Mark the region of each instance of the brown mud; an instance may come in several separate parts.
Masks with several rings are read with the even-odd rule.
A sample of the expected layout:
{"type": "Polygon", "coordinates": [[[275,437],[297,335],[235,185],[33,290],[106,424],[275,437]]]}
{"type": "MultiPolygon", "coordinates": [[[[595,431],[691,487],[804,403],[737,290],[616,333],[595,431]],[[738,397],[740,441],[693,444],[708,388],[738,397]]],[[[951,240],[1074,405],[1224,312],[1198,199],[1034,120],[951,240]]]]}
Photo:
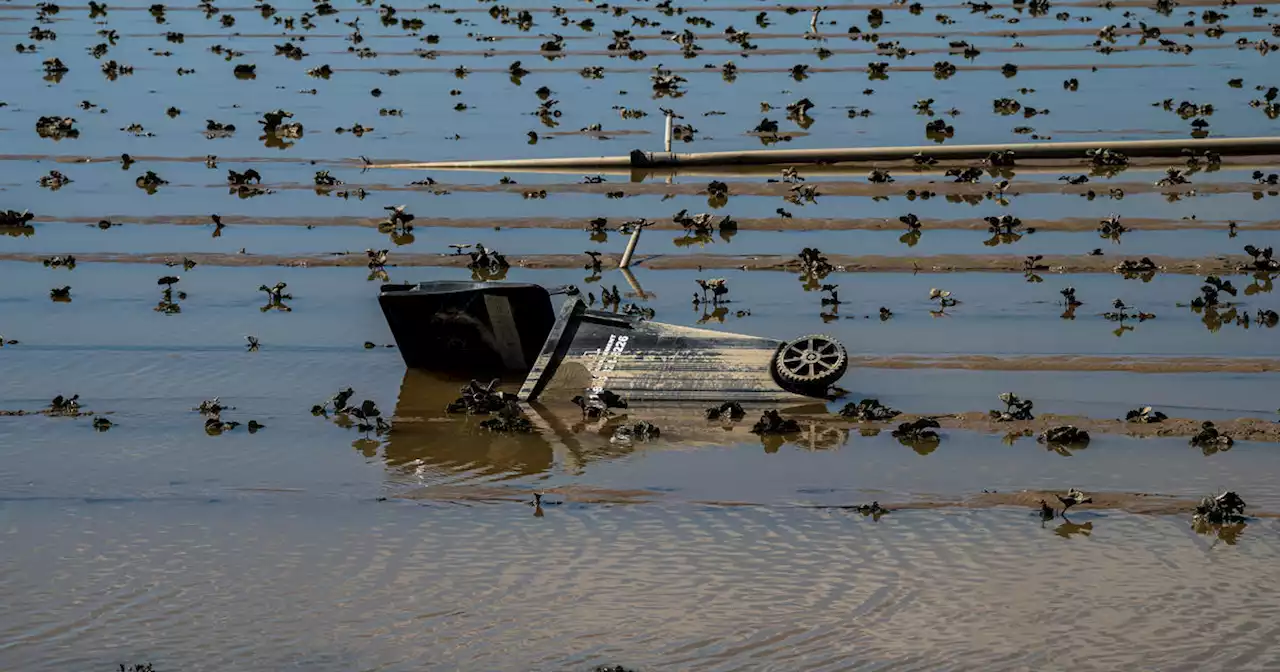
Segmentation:
{"type": "MultiPolygon", "coordinates": [[[[791,231],[856,230],[904,232],[904,226],[895,218],[744,218],[735,218],[742,231],[791,231]]],[[[226,225],[251,226],[360,227],[373,228],[385,219],[376,217],[326,216],[220,215],[226,225]]],[[[208,215],[171,214],[141,215],[109,214],[98,217],[75,216],[67,217],[36,216],[32,223],[96,224],[103,219],[119,224],[144,225],[212,226],[208,215]]],[[[1127,229],[1152,231],[1227,230],[1228,220],[1196,219],[1192,220],[1139,217],[1125,217],[1122,222],[1127,229]]],[[[586,218],[540,217],[501,219],[503,229],[526,229],[586,230],[586,218]]],[[[1091,232],[1098,230],[1099,220],[1090,216],[1058,219],[1023,218],[1024,226],[1038,231],[1091,232]]],[[[419,216],[413,221],[416,228],[464,228],[493,229],[495,218],[458,218],[419,216]]],[[[978,217],[948,220],[920,218],[923,230],[960,230],[987,231],[989,225],[978,217]]],[[[1234,220],[1243,232],[1254,230],[1280,230],[1280,219],[1254,221],[1234,220]]],[[[684,231],[683,227],[668,217],[656,218],[649,228],[653,230],[684,231]]]]}

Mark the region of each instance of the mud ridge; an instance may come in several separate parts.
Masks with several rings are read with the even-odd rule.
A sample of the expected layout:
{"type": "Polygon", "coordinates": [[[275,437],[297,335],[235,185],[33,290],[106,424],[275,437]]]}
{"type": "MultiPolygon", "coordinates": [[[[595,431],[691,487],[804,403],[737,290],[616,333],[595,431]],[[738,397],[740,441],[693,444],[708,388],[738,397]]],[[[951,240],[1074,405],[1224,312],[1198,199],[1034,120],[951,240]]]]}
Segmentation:
{"type": "MultiPolygon", "coordinates": [[[[736,218],[742,231],[793,231],[856,230],[904,232],[903,224],[895,218],[745,218],[736,218]]],[[[587,218],[539,217],[499,218],[458,218],[419,216],[413,221],[415,228],[467,228],[490,229],[499,226],[504,229],[585,230],[587,218]]],[[[228,225],[319,227],[375,227],[386,218],[339,216],[221,215],[222,221],[228,225]]],[[[137,225],[213,226],[208,215],[168,214],[143,215],[109,214],[99,217],[75,216],[69,217],[37,216],[32,223],[93,225],[104,219],[118,224],[137,225]]],[[[1226,230],[1229,221],[1204,219],[1188,220],[1135,217],[1125,217],[1122,222],[1127,229],[1153,231],[1226,230]]],[[[1041,231],[1096,232],[1100,220],[1090,217],[1074,217],[1062,219],[1023,218],[1024,226],[1041,231]]],[[[961,219],[939,220],[920,218],[923,230],[958,230],[987,231],[989,225],[978,217],[961,219]]],[[[1280,220],[1233,220],[1238,224],[1242,232],[1254,230],[1280,230],[1280,220]]],[[[651,230],[684,231],[683,227],[664,214],[652,215],[651,230]]]]}
{"type": "MultiPolygon", "coordinates": [[[[78,263],[114,263],[157,264],[186,256],[200,264],[235,267],[279,266],[294,267],[367,267],[368,259],[364,252],[348,251],[316,255],[243,254],[184,252],[160,253],[76,253],[78,263]]],[[[1024,257],[1013,254],[1001,255],[940,255],[912,257],[827,255],[836,272],[903,272],[926,273],[977,272],[1024,272],[1024,257]]],[[[799,272],[799,263],[794,256],[772,255],[733,256],[727,255],[691,254],[687,255],[653,255],[632,264],[654,270],[731,269],[799,272]]],[[[1226,255],[1221,257],[1179,258],[1156,256],[1148,257],[1157,265],[1159,273],[1202,275],[1210,274],[1229,275],[1244,272],[1239,270],[1248,260],[1241,255],[1226,255]]],[[[1037,273],[1112,273],[1118,257],[1044,255],[1039,263],[1048,268],[1037,273]]],[[[470,262],[470,256],[450,254],[397,253],[388,266],[462,268],[470,262]]],[[[513,267],[533,269],[581,268],[584,255],[542,254],[507,257],[513,267]]],[[[43,254],[9,252],[0,254],[0,261],[42,262],[48,256],[43,254]]],[[[601,255],[602,268],[617,268],[619,255],[601,255]]]]}

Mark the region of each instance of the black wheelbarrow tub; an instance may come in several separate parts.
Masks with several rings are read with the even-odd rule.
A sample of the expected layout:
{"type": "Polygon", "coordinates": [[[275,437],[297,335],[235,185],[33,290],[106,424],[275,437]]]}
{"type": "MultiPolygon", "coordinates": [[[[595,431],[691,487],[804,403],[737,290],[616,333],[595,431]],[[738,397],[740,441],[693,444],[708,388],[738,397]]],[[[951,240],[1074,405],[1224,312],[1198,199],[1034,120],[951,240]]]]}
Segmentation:
{"type": "Polygon", "coordinates": [[[551,307],[551,292],[537,285],[497,283],[440,282],[385,286],[379,300],[408,367],[479,377],[502,371],[525,375],[519,394],[521,401],[582,395],[590,397],[607,389],[630,401],[795,402],[824,396],[848,366],[844,347],[826,336],[808,336],[791,342],[647,321],[631,316],[592,310],[577,296],[567,297],[557,314],[551,307]]]}
{"type": "Polygon", "coordinates": [[[416,284],[382,285],[379,302],[404,360],[410,368],[478,376],[507,372],[527,373],[538,356],[556,320],[548,290],[536,284],[437,281],[416,284]]]}

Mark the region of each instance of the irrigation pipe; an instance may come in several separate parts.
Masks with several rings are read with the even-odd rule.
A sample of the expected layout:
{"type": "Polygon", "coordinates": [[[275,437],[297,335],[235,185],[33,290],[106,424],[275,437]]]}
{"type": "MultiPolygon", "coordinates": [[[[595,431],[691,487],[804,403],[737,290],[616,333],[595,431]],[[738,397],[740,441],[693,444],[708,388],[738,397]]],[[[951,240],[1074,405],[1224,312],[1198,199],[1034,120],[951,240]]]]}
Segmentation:
{"type": "Polygon", "coordinates": [[[1181,157],[1187,152],[1198,154],[1213,152],[1225,156],[1257,156],[1280,155],[1280,137],[1246,137],[1238,138],[1175,139],[1074,142],[838,148],[793,150],[787,149],[697,153],[650,152],[635,150],[628,156],[542,158],[530,159],[394,163],[374,164],[372,168],[415,169],[638,169],[721,166],[826,164],[832,163],[909,161],[918,153],[939,160],[981,160],[996,152],[1012,151],[1016,160],[1085,161],[1089,150],[1100,149],[1121,153],[1130,158],[1181,157]]]}

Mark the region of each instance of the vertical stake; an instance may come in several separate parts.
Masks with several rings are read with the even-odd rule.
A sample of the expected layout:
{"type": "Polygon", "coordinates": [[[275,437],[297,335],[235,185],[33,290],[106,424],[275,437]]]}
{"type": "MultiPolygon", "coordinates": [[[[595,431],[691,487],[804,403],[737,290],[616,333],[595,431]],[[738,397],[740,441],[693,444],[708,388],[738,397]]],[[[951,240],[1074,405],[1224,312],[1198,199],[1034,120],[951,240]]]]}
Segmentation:
{"type": "Polygon", "coordinates": [[[637,224],[633,232],[619,264],[619,268],[624,269],[628,268],[630,264],[639,240],[641,232],[644,226],[637,224]]]}

